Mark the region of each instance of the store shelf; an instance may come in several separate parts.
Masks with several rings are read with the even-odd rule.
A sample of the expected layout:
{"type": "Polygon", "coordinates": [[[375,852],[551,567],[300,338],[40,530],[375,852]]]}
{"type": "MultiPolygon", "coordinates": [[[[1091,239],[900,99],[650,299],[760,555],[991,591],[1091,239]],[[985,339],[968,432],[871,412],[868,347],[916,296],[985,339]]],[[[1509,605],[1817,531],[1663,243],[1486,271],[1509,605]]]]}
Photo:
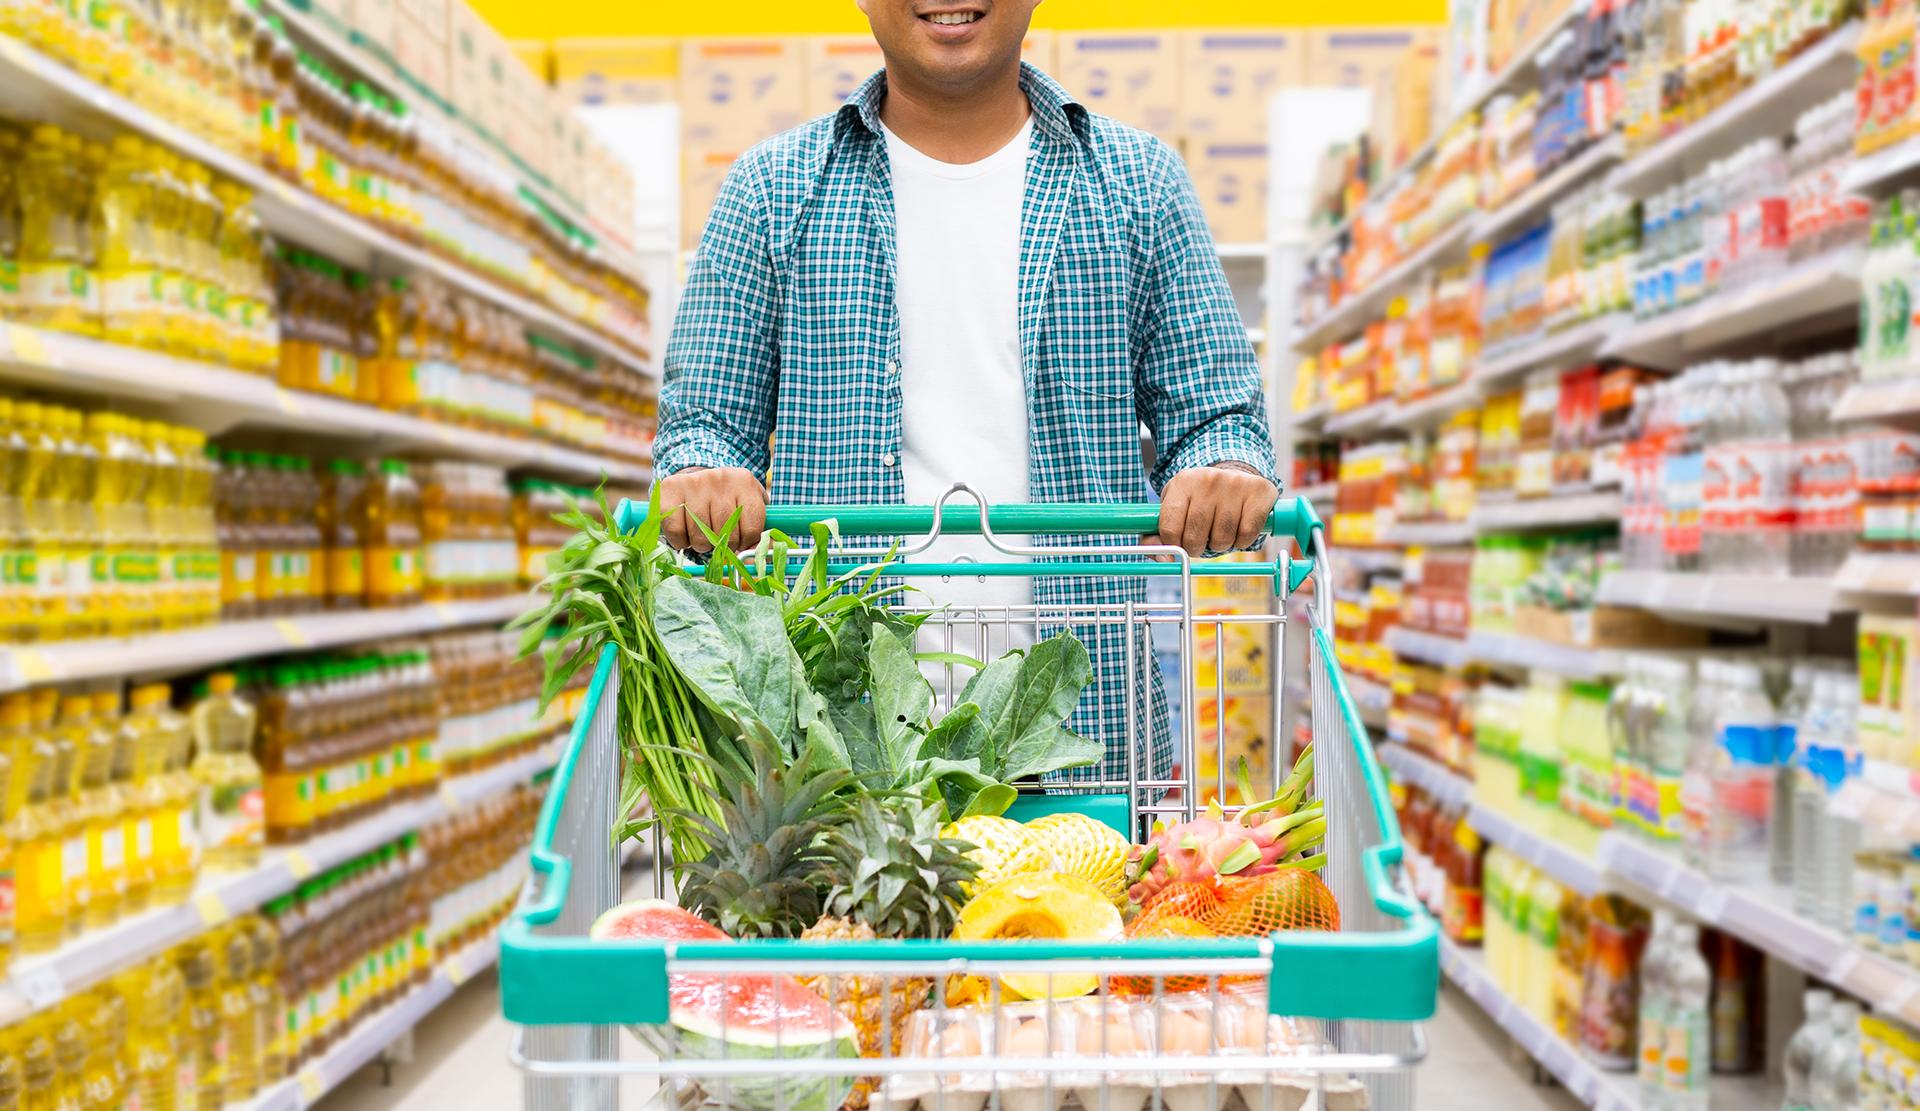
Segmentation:
{"type": "Polygon", "coordinates": [[[1588,680],[1619,674],[1622,668],[1622,658],[1619,652],[1607,649],[1585,648],[1516,635],[1475,630],[1470,635],[1466,643],[1473,659],[1485,663],[1520,669],[1539,669],[1575,679],[1588,680]]]}
{"type": "Polygon", "coordinates": [[[1364,287],[1306,326],[1295,342],[1295,349],[1305,353],[1313,353],[1363,326],[1382,310],[1404,283],[1432,267],[1445,264],[1465,252],[1478,222],[1469,212],[1371,280],[1364,287]]]}
{"type": "Polygon", "coordinates": [[[1881,150],[1869,156],[1853,160],[1843,174],[1838,188],[1844,194],[1854,194],[1878,197],[1893,193],[1920,175],[1920,139],[1909,139],[1881,150]]]}
{"type": "Polygon", "coordinates": [[[1444,423],[1455,414],[1478,404],[1482,396],[1478,381],[1469,379],[1414,400],[1394,402],[1381,422],[1383,426],[1411,431],[1432,429],[1444,423]]]}
{"type": "Polygon", "coordinates": [[[467,268],[398,239],[334,205],[297,188],[117,94],[14,38],[0,38],[0,106],[18,118],[44,120],[99,137],[124,127],[160,143],[251,189],[263,224],[276,239],[306,247],[352,267],[386,273],[426,274],[507,309],[538,329],[642,373],[657,376],[657,367],[591,326],[467,268]]]}
{"type": "Polygon", "coordinates": [[[1903,596],[1920,596],[1920,555],[1891,553],[1857,552],[1850,555],[1833,578],[1837,589],[1850,593],[1903,596]]]}
{"type": "Polygon", "coordinates": [[[1732,97],[1710,114],[1629,159],[1609,178],[1608,189],[1640,199],[1703,169],[1710,163],[1763,136],[1786,137],[1798,114],[1854,87],[1858,68],[1854,51],[1861,27],[1857,20],[1835,30],[1801,55],[1732,97]]]}
{"type": "Polygon", "coordinates": [[[1551,496],[1490,502],[1481,499],[1472,509],[1469,518],[1475,532],[1481,533],[1562,528],[1619,521],[1622,507],[1620,495],[1614,489],[1579,493],[1555,494],[1551,496]]]}
{"type": "Polygon", "coordinates": [[[1325,421],[1329,415],[1328,403],[1323,399],[1305,409],[1292,413],[1291,420],[1296,434],[1304,433],[1315,434],[1320,432],[1325,421]]]}
{"type": "Polygon", "coordinates": [[[1398,522],[1385,531],[1388,543],[1410,546],[1426,546],[1431,547],[1464,545],[1472,542],[1474,531],[1469,523],[1462,521],[1398,522]]]}
{"type": "Polygon", "coordinates": [[[1837,581],[1831,578],[1789,577],[1638,571],[1615,571],[1600,582],[1596,597],[1598,602],[1609,605],[1628,606],[1672,614],[1743,621],[1825,624],[1835,612],[1846,611],[1837,581]]]}
{"type": "Polygon", "coordinates": [[[1837,325],[1848,323],[1859,298],[1859,277],[1865,251],[1852,245],[1800,261],[1773,277],[1715,294],[1694,305],[1641,321],[1620,333],[1601,350],[1604,356],[1661,369],[1681,369],[1704,353],[1784,332],[1795,332],[1830,317],[1837,325]]]}
{"type": "Polygon", "coordinates": [[[1375,744],[1377,756],[1401,779],[1425,791],[1444,806],[1451,808],[1471,804],[1473,785],[1471,781],[1404,743],[1396,742],[1375,744]]]}
{"type": "Polygon", "coordinates": [[[1288,493],[1306,500],[1313,505],[1323,518],[1330,516],[1337,497],[1338,485],[1334,482],[1323,482],[1289,490],[1288,493]]]}
{"type": "Polygon", "coordinates": [[[1481,953],[1461,946],[1443,934],[1440,940],[1441,972],[1479,1005],[1489,1016],[1584,1105],[1602,1111],[1641,1111],[1642,1104],[1633,1073],[1608,1073],[1597,1068],[1572,1046],[1499,989],[1486,969],[1481,953]]]}
{"type": "Polygon", "coordinates": [[[344,1082],[453,995],[460,985],[498,961],[498,939],[487,938],[448,958],[433,970],[427,983],[357,1023],[345,1038],[298,1072],[239,1105],[241,1111],[304,1111],[344,1082]]]}
{"type": "Polygon", "coordinates": [[[1511,231],[1522,230],[1535,220],[1545,216],[1560,198],[1576,186],[1621,161],[1625,154],[1625,139],[1616,133],[1601,141],[1594,143],[1507,202],[1484,214],[1475,230],[1476,241],[1494,243],[1511,231]]]}
{"type": "Polygon", "coordinates": [[[267,378],[201,362],[56,331],[0,324],[0,378],[112,398],[145,402],[171,419],[217,435],[242,425],[278,429],[346,441],[363,455],[415,452],[487,461],[506,468],[540,470],[591,481],[606,477],[618,482],[643,483],[651,479],[651,468],[613,460],[531,438],[514,438],[405,415],[359,403],[284,389],[267,378]]]}
{"type": "Polygon", "coordinates": [[[1323,423],[1323,430],[1328,436],[1351,437],[1361,436],[1381,428],[1392,407],[1392,402],[1381,400],[1347,411],[1328,414],[1323,423]]]}
{"type": "Polygon", "coordinates": [[[530,598],[518,594],[504,598],[471,602],[438,602],[403,608],[348,611],[283,618],[218,623],[181,630],[128,637],[62,641],[0,650],[0,691],[16,690],[37,684],[174,674],[229,662],[290,651],[303,651],[510,620],[530,606],[530,598]]]}
{"type": "Polygon", "coordinates": [[[1345,676],[1348,692],[1354,703],[1363,723],[1371,729],[1384,729],[1392,699],[1391,689],[1387,685],[1350,671],[1345,676]]]}
{"type": "Polygon", "coordinates": [[[1404,556],[1400,549],[1355,547],[1336,547],[1330,557],[1335,566],[1349,564],[1369,572],[1390,572],[1397,573],[1403,568],[1404,556]]]}
{"type": "Polygon", "coordinates": [[[1909,377],[1879,382],[1857,383],[1849,387],[1835,406],[1833,416],[1838,421],[1870,421],[1920,431],[1920,377],[1909,377]]]}
{"type": "Polygon", "coordinates": [[[247,913],[291,890],[303,879],[345,862],[460,809],[499,794],[553,765],[561,748],[557,743],[447,784],[433,797],[393,806],[354,825],[287,850],[268,850],[260,866],[246,872],[205,874],[187,903],[149,911],[103,930],[90,931],[50,954],[17,958],[0,988],[0,1026],[52,1005],[236,915],[247,913]]]}
{"type": "Polygon", "coordinates": [[[1482,356],[1471,377],[1485,393],[1496,384],[1538,369],[1553,369],[1580,364],[1592,359],[1628,322],[1622,315],[1590,319],[1542,337],[1508,345],[1496,354],[1482,356]]]}
{"type": "Polygon", "coordinates": [[[1385,635],[1385,643],[1397,656],[1443,668],[1464,668],[1476,662],[1465,639],[1444,636],[1396,625],[1389,628],[1385,635]]]}
{"type": "Polygon", "coordinates": [[[1216,243],[1216,253],[1222,260],[1245,261],[1265,261],[1273,249],[1268,244],[1255,242],[1247,243],[1216,243]]]}

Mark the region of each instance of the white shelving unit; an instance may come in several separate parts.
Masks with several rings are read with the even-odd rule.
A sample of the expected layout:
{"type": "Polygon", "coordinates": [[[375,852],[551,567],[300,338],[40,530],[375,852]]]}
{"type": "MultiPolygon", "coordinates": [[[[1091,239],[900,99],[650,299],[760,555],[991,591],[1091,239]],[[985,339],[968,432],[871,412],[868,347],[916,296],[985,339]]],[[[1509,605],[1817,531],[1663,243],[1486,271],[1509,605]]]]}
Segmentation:
{"type": "Polygon", "coordinates": [[[1473,526],[1466,521],[1441,521],[1437,522],[1414,522],[1396,523],[1387,530],[1385,535],[1388,543],[1410,546],[1455,546],[1471,543],[1475,533],[1473,526]]]}
{"type": "Polygon", "coordinates": [[[0,1026],[55,1004],[239,914],[246,913],[295,888],[303,880],[392,841],[403,834],[503,792],[554,765],[560,747],[550,743],[538,751],[447,782],[430,798],[396,804],[358,823],[293,848],[268,850],[259,866],[245,872],[206,872],[188,900],[181,905],[151,910],[102,930],[88,932],[52,953],[17,958],[0,988],[0,1026]]]}
{"type": "Polygon", "coordinates": [[[1866,552],[1854,552],[1835,575],[1835,585],[1843,591],[1874,595],[1920,596],[1920,555],[1866,552]]]}
{"type": "Polygon", "coordinates": [[[517,595],[488,601],[428,603],[404,608],[347,611],[282,618],[222,623],[130,637],[77,640],[0,649],[0,693],[45,683],[170,674],[281,652],[311,650],[510,620],[531,606],[530,598],[517,595]]]}
{"type": "Polygon", "coordinates": [[[1483,353],[1471,379],[1485,390],[1534,370],[1573,366],[1591,359],[1630,321],[1618,315],[1592,318],[1524,342],[1512,343],[1492,353],[1483,353]]]}
{"type": "Polygon", "coordinates": [[[397,413],[354,402],[285,389],[269,379],[220,366],[55,331],[0,324],[0,378],[143,403],[177,421],[216,435],[243,424],[341,440],[363,455],[416,451],[491,462],[509,468],[530,468],[593,482],[605,476],[617,482],[644,483],[652,478],[649,466],[616,461],[533,438],[515,438],[397,413]]]}
{"type": "Polygon", "coordinates": [[[1842,599],[1839,584],[1834,578],[1827,579],[1636,571],[1617,571],[1602,579],[1596,597],[1603,604],[1635,607],[1682,616],[1726,619],[1736,621],[1823,624],[1835,614],[1849,609],[1842,599]]]}
{"type": "Polygon", "coordinates": [[[1834,418],[1845,421],[1868,421],[1902,427],[1912,430],[1920,430],[1920,378],[1910,377],[1881,382],[1856,383],[1845,392],[1835,407],[1834,418]]]}
{"type": "Polygon", "coordinates": [[[1468,640],[1434,634],[1401,626],[1393,626],[1386,631],[1385,643],[1396,655],[1445,668],[1459,668],[1471,665],[1475,660],[1468,640]]]}
{"type": "Polygon", "coordinates": [[[1590,680],[1621,673],[1623,656],[1615,650],[1577,647],[1513,634],[1475,631],[1467,638],[1468,649],[1474,658],[1484,663],[1519,669],[1538,669],[1580,680],[1590,680]]]}
{"type": "Polygon", "coordinates": [[[1623,504],[1616,490],[1596,490],[1502,501],[1477,500],[1470,513],[1470,522],[1475,532],[1480,533],[1560,528],[1618,521],[1623,504]]]}
{"type": "Polygon", "coordinates": [[[1859,277],[1865,251],[1851,245],[1797,262],[1776,276],[1713,294],[1697,304],[1644,320],[1616,334],[1601,350],[1601,355],[1645,366],[1679,370],[1706,352],[1771,334],[1794,334],[1794,330],[1824,319],[1845,316],[1859,301],[1859,277]]]}
{"type": "Polygon", "coordinates": [[[19,117],[50,121],[83,133],[103,135],[125,128],[168,147],[253,190],[263,225],[278,239],[307,247],[351,266],[391,274],[426,274],[507,309],[541,330],[641,373],[655,374],[652,361],[614,341],[596,327],[565,314],[519,290],[398,239],[338,207],[294,186],[171,123],[14,38],[0,39],[0,108],[12,109],[19,117]]]}

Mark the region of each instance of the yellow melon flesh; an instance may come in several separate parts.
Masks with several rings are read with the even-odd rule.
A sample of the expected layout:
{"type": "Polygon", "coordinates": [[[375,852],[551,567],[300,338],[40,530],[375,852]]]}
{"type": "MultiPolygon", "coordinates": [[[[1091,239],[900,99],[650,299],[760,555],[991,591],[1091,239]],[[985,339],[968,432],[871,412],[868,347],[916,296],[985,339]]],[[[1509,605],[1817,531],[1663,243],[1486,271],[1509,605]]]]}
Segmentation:
{"type": "MultiPolygon", "coordinates": [[[[1098,887],[1081,877],[1055,872],[1013,876],[980,890],[963,908],[952,936],[955,940],[972,941],[1032,939],[1107,940],[1119,937],[1123,926],[1119,913],[1098,887]]],[[[1005,989],[1027,999],[1071,998],[1090,994],[1098,985],[1098,977],[1091,973],[1057,975],[1010,973],[1002,977],[1005,989]]]]}

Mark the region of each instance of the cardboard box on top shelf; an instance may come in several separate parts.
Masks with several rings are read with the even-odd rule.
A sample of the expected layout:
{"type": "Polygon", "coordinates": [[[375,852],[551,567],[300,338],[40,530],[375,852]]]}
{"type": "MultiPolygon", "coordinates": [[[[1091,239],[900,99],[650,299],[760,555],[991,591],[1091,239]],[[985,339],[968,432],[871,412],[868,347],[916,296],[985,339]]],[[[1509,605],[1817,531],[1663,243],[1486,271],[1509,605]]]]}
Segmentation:
{"type": "Polygon", "coordinates": [[[1306,70],[1306,39],[1299,31],[1277,29],[1187,33],[1181,45],[1181,133],[1190,148],[1195,144],[1234,140],[1265,142],[1267,135],[1267,110],[1272,94],[1280,88],[1301,86],[1306,70]]]}
{"type": "Polygon", "coordinates": [[[400,0],[393,57],[398,65],[441,99],[448,101],[450,53],[450,6],[447,0],[400,0]]]}
{"type": "Polygon", "coordinates": [[[1412,50],[1437,43],[1437,30],[1425,27],[1401,27],[1397,28],[1329,28],[1308,30],[1306,81],[1308,85],[1356,88],[1372,88],[1377,74],[1398,71],[1412,50]]]}
{"type": "Polygon", "coordinates": [[[796,37],[736,38],[690,38],[683,42],[681,56],[682,139],[687,147],[743,149],[803,122],[807,117],[806,58],[801,39],[796,37]]]}
{"type": "Polygon", "coordinates": [[[627,37],[619,38],[562,38],[552,42],[552,82],[567,103],[579,105],[620,105],[670,103],[679,100],[680,40],[668,37],[627,37]]]}
{"type": "Polygon", "coordinates": [[[806,41],[807,64],[806,93],[807,114],[810,118],[834,112],[875,72],[884,67],[884,60],[878,44],[870,34],[811,36],[806,41]]]}
{"type": "Polygon", "coordinates": [[[1062,32],[1056,40],[1056,79],[1074,96],[1093,111],[1146,130],[1171,142],[1177,139],[1180,120],[1180,36],[1170,32],[1062,32]]]}
{"type": "Polygon", "coordinates": [[[605,144],[595,141],[590,145],[585,198],[588,214],[594,222],[623,243],[631,243],[636,234],[635,191],[636,184],[632,170],[624,160],[605,144]]]}
{"type": "Polygon", "coordinates": [[[1267,187],[1269,148],[1265,142],[1206,141],[1190,142],[1186,152],[1189,168],[1216,244],[1240,244],[1264,242],[1266,235],[1267,187]]]}
{"type": "Polygon", "coordinates": [[[448,77],[446,98],[460,114],[473,124],[491,130],[489,117],[497,101],[497,88],[503,63],[518,64],[505,40],[475,12],[463,4],[456,3],[449,9],[448,30],[448,77]]]}
{"type": "Polygon", "coordinates": [[[399,34],[400,8],[397,0],[337,0],[341,18],[351,29],[390,58],[398,58],[395,52],[399,34]]]}
{"type": "Polygon", "coordinates": [[[682,232],[684,249],[697,247],[711,207],[727,172],[745,148],[690,148],[684,148],[682,184],[682,232]]]}

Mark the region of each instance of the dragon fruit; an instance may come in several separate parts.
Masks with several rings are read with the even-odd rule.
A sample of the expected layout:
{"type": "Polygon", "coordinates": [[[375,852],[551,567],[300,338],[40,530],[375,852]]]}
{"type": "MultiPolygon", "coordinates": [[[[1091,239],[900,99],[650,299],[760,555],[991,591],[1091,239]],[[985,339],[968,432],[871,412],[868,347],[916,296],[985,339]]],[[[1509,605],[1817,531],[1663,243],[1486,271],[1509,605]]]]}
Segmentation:
{"type": "Polygon", "coordinates": [[[1284,868],[1315,868],[1325,859],[1310,852],[1322,842],[1326,825],[1322,800],[1303,802],[1312,778],[1312,746],[1308,745],[1274,798],[1255,803],[1244,760],[1237,776],[1245,808],[1229,819],[1217,802],[1210,803],[1206,815],[1155,831],[1148,844],[1135,851],[1129,897],[1142,906],[1169,885],[1182,882],[1211,883],[1223,877],[1255,877],[1284,868]]]}

